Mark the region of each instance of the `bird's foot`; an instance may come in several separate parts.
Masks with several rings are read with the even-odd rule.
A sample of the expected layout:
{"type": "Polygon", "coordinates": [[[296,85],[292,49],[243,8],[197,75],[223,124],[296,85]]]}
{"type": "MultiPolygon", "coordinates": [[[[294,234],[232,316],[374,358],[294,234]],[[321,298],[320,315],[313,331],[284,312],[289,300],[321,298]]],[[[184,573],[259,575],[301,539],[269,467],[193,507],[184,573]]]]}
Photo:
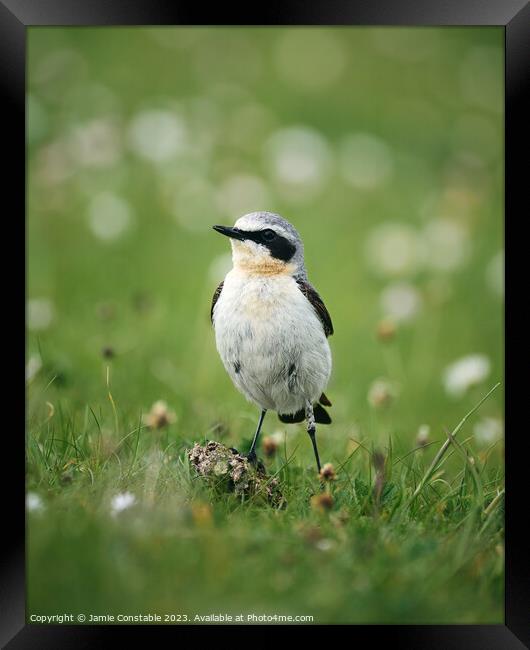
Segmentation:
{"type": "Polygon", "coordinates": [[[252,451],[246,455],[247,460],[252,464],[255,465],[257,464],[258,460],[257,456],[254,450],[252,451]]]}
{"type": "Polygon", "coordinates": [[[264,465],[260,459],[256,455],[255,451],[252,452],[246,455],[246,457],[250,464],[259,472],[263,473],[266,471],[264,465]]]}

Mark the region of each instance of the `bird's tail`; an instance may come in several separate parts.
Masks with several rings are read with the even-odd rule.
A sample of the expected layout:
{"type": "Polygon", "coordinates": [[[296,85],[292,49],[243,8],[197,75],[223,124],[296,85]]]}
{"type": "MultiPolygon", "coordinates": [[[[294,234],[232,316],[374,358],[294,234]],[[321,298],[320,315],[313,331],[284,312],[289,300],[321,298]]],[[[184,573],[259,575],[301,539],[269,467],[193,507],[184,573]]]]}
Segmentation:
{"type": "MultiPolygon", "coordinates": [[[[330,416],[324,407],[333,405],[324,393],[322,393],[317,404],[314,405],[313,410],[316,423],[323,424],[330,424],[332,421],[330,416]]],[[[278,414],[280,421],[286,423],[299,423],[305,420],[305,409],[302,409],[293,414],[278,414]]]]}

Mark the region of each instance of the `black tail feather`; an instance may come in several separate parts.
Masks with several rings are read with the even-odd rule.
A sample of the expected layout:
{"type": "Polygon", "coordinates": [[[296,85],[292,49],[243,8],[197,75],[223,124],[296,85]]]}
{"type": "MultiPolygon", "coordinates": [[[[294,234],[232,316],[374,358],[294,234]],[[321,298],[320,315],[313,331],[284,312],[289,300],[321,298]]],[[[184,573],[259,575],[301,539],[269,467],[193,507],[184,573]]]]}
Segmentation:
{"type": "Polygon", "coordinates": [[[286,423],[299,423],[305,420],[305,411],[306,410],[302,409],[294,414],[278,414],[280,421],[286,423]]]}
{"type": "MultiPolygon", "coordinates": [[[[330,424],[332,421],[330,416],[321,404],[315,404],[313,410],[316,423],[323,424],[330,424]]],[[[305,421],[305,410],[302,409],[294,414],[278,414],[280,421],[286,423],[299,423],[305,421]]],[[[328,403],[327,405],[331,405],[328,399],[323,395],[326,401],[326,402],[321,397],[320,400],[323,403],[328,403]]]]}

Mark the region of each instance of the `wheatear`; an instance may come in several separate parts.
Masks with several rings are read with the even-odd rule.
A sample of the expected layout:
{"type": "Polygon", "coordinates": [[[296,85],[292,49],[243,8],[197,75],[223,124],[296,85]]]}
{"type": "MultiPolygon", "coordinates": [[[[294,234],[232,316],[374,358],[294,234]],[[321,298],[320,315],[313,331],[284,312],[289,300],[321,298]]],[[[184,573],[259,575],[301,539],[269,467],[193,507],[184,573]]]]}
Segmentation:
{"type": "Polygon", "coordinates": [[[213,226],[216,231],[231,238],[233,267],[215,291],[211,308],[211,317],[215,330],[217,348],[223,363],[234,384],[247,398],[262,410],[248,457],[253,463],[257,460],[255,448],[267,409],[276,411],[281,421],[289,423],[307,421],[307,430],[313,445],[317,466],[321,469],[316,440],[316,423],[330,424],[331,420],[323,405],[332,405],[323,392],[330,377],[332,361],[327,337],[333,333],[331,318],[320,296],[307,279],[301,238],[295,228],[279,215],[267,212],[253,212],[238,219],[233,227],[213,226]]]}

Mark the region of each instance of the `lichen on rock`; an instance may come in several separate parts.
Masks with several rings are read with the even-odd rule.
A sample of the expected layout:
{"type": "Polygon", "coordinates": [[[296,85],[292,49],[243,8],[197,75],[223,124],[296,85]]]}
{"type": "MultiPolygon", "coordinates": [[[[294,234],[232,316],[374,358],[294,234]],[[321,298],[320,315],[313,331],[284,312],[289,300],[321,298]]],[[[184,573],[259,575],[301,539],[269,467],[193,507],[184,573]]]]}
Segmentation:
{"type": "Polygon", "coordinates": [[[203,478],[209,486],[221,492],[232,492],[239,496],[262,500],[273,506],[278,507],[285,504],[277,479],[268,477],[262,464],[253,465],[249,460],[235,449],[214,441],[209,441],[203,446],[197,442],[187,453],[189,461],[199,476],[203,478]]]}

